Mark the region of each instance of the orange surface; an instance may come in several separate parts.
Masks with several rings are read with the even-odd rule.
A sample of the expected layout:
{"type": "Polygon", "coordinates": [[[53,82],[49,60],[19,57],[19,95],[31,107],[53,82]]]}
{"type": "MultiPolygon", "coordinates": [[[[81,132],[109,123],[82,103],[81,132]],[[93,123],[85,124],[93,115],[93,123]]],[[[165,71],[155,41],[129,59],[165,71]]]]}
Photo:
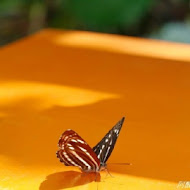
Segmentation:
{"type": "Polygon", "coordinates": [[[114,178],[107,176],[105,172],[101,172],[101,180],[98,184],[98,189],[160,190],[168,190],[177,188],[178,181],[185,181],[190,180],[190,153],[189,149],[190,127],[190,45],[177,44],[103,34],[49,30],[44,30],[34,35],[0,49],[0,139],[0,190],[57,190],[69,188],[74,189],[97,189],[97,184],[93,175],[82,175],[78,169],[73,167],[66,167],[59,162],[55,155],[58,140],[63,131],[69,128],[77,131],[91,146],[95,145],[122,116],[127,116],[115,148],[108,162],[131,162],[132,166],[109,165],[108,169],[114,178]]]}

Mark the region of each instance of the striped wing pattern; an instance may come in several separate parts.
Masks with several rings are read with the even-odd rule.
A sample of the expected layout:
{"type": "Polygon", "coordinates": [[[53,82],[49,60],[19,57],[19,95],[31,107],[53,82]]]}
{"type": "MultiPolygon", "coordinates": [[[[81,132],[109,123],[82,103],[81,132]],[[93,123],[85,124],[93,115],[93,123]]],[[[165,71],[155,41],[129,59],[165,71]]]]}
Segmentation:
{"type": "Polygon", "coordinates": [[[110,156],[113,150],[118,137],[123,124],[125,118],[124,117],[107,133],[104,137],[93,149],[97,156],[100,161],[101,168],[106,166],[106,162],[110,156]]]}
{"type": "Polygon", "coordinates": [[[92,149],[76,132],[72,130],[69,129],[65,131],[60,138],[58,143],[59,149],[56,154],[60,161],[64,163],[67,166],[78,166],[82,171],[87,172],[95,172],[100,170],[100,161],[97,157],[97,156],[92,149]]]}

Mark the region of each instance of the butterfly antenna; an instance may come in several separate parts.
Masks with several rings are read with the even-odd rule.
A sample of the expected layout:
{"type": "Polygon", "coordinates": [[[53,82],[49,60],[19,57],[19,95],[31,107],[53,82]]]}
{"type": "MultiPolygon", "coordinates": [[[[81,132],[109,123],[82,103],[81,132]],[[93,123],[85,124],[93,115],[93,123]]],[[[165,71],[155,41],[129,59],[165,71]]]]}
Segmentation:
{"type": "Polygon", "coordinates": [[[112,165],[110,164],[117,165],[132,165],[132,163],[107,163],[107,165],[112,165]]]}

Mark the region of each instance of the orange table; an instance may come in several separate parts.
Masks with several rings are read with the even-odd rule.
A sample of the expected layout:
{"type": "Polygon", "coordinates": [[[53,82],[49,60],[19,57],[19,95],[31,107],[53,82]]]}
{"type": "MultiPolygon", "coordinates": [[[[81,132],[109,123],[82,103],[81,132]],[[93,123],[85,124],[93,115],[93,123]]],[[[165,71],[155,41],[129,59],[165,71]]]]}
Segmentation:
{"type": "Polygon", "coordinates": [[[97,189],[97,183],[93,182],[94,176],[88,175],[82,175],[78,169],[73,167],[66,167],[59,162],[55,155],[58,140],[63,131],[69,128],[77,131],[91,146],[95,145],[122,116],[127,116],[124,125],[115,148],[108,162],[131,162],[132,166],[109,165],[108,169],[115,178],[107,177],[105,172],[101,173],[101,181],[98,185],[98,189],[159,190],[165,190],[176,189],[179,181],[190,180],[190,116],[190,46],[185,45],[134,38],[84,32],[60,31],[48,29],[0,49],[0,173],[0,189],[7,190],[58,190],[67,188],[74,189],[97,189]]]}

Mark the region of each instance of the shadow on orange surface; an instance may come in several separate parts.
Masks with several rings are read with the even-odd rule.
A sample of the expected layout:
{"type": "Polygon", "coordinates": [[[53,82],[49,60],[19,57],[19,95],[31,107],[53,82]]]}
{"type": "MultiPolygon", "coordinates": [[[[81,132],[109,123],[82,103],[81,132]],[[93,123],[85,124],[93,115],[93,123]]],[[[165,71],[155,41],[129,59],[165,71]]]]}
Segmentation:
{"type": "Polygon", "coordinates": [[[80,172],[72,171],[66,171],[64,172],[60,172],[52,174],[46,177],[46,180],[42,182],[39,188],[39,190],[57,190],[79,186],[95,181],[99,182],[101,179],[100,174],[98,173],[89,173],[85,174],[80,172]]]}
{"type": "MultiPolygon", "coordinates": [[[[75,130],[93,147],[122,116],[126,116],[126,120],[113,153],[108,162],[129,162],[134,165],[128,167],[110,166],[111,171],[150,178],[175,182],[188,179],[189,175],[189,161],[190,157],[189,148],[190,129],[189,112],[190,103],[189,99],[190,69],[190,63],[137,56],[116,52],[110,52],[77,47],[70,47],[55,44],[52,39],[57,38],[57,32],[48,31],[1,49],[0,53],[1,71],[0,81],[4,83],[5,81],[14,85],[6,89],[1,87],[1,95],[0,122],[1,137],[0,154],[17,161],[22,165],[36,167],[40,166],[63,167],[56,158],[55,153],[57,149],[56,145],[60,135],[68,128],[75,130]],[[71,90],[72,88],[81,90],[86,98],[73,106],[65,105],[61,94],[67,93],[72,95],[72,100],[80,97],[80,92],[71,90]],[[26,89],[31,89],[26,96],[21,96],[13,101],[3,102],[9,97],[15,97],[23,83],[26,89]],[[92,101],[85,103],[89,96],[92,101]],[[66,91],[63,90],[66,85],[68,87],[66,91]],[[100,98],[92,99],[91,96],[100,98]],[[116,94],[117,98],[113,98],[116,94]]],[[[27,92],[21,89],[20,94],[27,92]]]]}

